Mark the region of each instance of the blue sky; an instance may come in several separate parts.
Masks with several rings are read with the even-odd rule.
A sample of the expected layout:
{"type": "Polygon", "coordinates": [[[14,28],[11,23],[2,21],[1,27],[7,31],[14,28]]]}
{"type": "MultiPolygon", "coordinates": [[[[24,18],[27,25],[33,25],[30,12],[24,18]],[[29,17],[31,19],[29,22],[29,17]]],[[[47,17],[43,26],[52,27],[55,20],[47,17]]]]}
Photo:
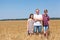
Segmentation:
{"type": "Polygon", "coordinates": [[[48,15],[51,17],[60,17],[60,0],[0,0],[0,19],[15,19],[24,18],[28,18],[30,13],[34,13],[33,14],[35,13],[35,9],[38,8],[40,9],[40,14],[43,14],[44,9],[48,9],[48,15]]]}

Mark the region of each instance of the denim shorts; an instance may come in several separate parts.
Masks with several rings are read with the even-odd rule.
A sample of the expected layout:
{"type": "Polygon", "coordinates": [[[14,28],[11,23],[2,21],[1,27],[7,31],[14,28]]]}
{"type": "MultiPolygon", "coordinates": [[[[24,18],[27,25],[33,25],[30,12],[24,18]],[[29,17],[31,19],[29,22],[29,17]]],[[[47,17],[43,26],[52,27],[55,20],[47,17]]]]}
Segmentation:
{"type": "Polygon", "coordinates": [[[41,33],[42,29],[42,26],[34,26],[34,33],[37,33],[38,30],[38,33],[41,33]]]}
{"type": "Polygon", "coordinates": [[[48,26],[44,26],[44,32],[45,34],[48,29],[48,26]]]}

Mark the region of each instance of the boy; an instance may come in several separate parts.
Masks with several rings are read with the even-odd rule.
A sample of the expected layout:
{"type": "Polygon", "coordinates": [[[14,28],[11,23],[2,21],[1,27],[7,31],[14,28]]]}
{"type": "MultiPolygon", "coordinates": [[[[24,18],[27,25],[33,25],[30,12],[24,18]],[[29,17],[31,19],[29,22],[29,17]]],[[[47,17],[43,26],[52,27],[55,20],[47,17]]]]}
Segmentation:
{"type": "Polygon", "coordinates": [[[43,18],[43,22],[44,34],[45,37],[48,37],[48,33],[49,25],[49,17],[47,13],[48,13],[48,10],[46,8],[44,11],[43,18]]]}

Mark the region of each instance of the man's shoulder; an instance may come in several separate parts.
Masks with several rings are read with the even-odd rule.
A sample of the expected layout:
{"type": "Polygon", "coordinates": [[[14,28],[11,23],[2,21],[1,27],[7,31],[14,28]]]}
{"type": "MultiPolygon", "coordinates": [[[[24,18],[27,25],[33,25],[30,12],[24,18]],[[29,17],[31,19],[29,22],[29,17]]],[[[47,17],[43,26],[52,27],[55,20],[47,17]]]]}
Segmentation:
{"type": "Polygon", "coordinates": [[[42,16],[42,14],[39,14],[39,16],[42,16]]]}
{"type": "Polygon", "coordinates": [[[38,14],[34,14],[32,15],[36,15],[38,14]]]}
{"type": "Polygon", "coordinates": [[[38,14],[34,14],[34,16],[42,16],[42,14],[36,15],[38,14]]]}
{"type": "Polygon", "coordinates": [[[41,15],[43,14],[38,14],[41,15]]]}

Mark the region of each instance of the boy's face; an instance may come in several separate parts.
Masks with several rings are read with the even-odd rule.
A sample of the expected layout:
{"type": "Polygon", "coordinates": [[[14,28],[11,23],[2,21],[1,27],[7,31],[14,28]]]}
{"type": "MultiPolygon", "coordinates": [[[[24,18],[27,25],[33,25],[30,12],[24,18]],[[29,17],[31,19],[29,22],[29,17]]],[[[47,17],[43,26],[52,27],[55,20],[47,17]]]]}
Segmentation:
{"type": "Polygon", "coordinates": [[[46,11],[43,13],[47,14],[49,12],[46,11]]]}

